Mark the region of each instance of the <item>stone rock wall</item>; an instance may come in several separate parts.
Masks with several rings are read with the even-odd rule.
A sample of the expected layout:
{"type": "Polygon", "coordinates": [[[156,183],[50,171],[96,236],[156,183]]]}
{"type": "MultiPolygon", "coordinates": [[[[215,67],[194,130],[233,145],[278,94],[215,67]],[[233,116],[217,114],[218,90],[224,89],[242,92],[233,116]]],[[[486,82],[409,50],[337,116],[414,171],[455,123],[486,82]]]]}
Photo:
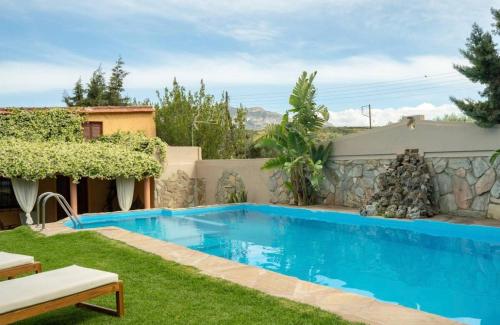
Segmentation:
{"type": "Polygon", "coordinates": [[[497,161],[492,167],[487,157],[470,157],[466,158],[430,158],[426,159],[432,173],[435,186],[438,190],[434,197],[438,200],[441,212],[456,215],[467,217],[482,217],[486,216],[500,219],[500,165],[497,161]]]}
{"type": "Polygon", "coordinates": [[[379,175],[385,171],[391,160],[336,160],[332,166],[334,176],[334,180],[325,180],[322,185],[321,196],[323,204],[337,205],[357,208],[367,204],[371,199],[375,193],[379,191],[379,186],[377,180],[379,175]]]}
{"type": "Polygon", "coordinates": [[[281,171],[277,170],[272,173],[272,174],[269,180],[268,186],[269,192],[270,190],[271,196],[270,203],[277,204],[277,203],[284,204],[293,204],[293,195],[284,184],[287,180],[287,176],[281,171]]]}
{"type": "MultiPolygon", "coordinates": [[[[476,157],[450,158],[444,157],[442,158],[425,158],[430,173],[434,188],[433,201],[437,203],[438,212],[448,214],[469,217],[486,217],[500,219],[500,161],[491,166],[487,157],[476,157]]],[[[326,180],[322,183],[320,204],[337,205],[358,208],[369,203],[374,194],[379,191],[379,175],[384,172],[389,165],[391,160],[385,159],[364,160],[336,160],[332,166],[335,175],[333,180],[326,180]]],[[[283,184],[284,179],[280,172],[276,170],[271,177],[269,183],[269,189],[272,196],[271,203],[290,203],[290,198],[288,191],[283,184]]]]}
{"type": "Polygon", "coordinates": [[[179,169],[175,174],[171,175],[167,180],[155,179],[155,207],[181,208],[205,204],[205,181],[197,178],[196,183],[197,188],[195,192],[195,179],[190,177],[187,173],[179,169]],[[197,199],[195,203],[195,193],[197,195],[197,199]]]}
{"type": "Polygon", "coordinates": [[[241,176],[236,171],[230,170],[224,170],[222,175],[219,179],[217,184],[216,193],[216,203],[228,203],[231,194],[236,193],[241,193],[242,191],[246,191],[244,182],[241,176]]]}

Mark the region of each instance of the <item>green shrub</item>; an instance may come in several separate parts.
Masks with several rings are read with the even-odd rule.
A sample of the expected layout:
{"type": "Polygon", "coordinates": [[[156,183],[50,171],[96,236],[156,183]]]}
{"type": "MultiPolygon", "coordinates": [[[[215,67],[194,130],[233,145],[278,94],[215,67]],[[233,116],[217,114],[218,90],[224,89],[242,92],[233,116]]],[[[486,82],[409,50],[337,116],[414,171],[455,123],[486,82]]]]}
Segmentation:
{"type": "Polygon", "coordinates": [[[227,203],[242,203],[247,202],[247,193],[245,190],[241,190],[243,191],[231,193],[230,195],[227,203]]]}

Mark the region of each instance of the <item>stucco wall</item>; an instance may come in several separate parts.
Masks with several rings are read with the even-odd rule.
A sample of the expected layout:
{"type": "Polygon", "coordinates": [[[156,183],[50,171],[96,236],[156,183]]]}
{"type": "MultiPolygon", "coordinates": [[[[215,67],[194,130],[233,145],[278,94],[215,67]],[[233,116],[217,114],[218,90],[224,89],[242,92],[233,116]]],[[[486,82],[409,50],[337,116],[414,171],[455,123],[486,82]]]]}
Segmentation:
{"type": "MultiPolygon", "coordinates": [[[[267,171],[262,171],[261,168],[266,159],[235,159],[231,160],[204,160],[198,161],[196,165],[198,177],[204,180],[206,185],[206,204],[224,203],[217,200],[218,184],[224,184],[223,180],[224,171],[233,172],[234,178],[240,177],[244,185],[248,201],[256,203],[270,203],[272,194],[269,188],[272,173],[267,171]]],[[[221,191],[232,191],[230,187],[231,181],[229,181],[227,187],[219,185],[219,197],[223,197],[221,191]]]]}
{"type": "Polygon", "coordinates": [[[154,112],[132,112],[128,113],[98,113],[86,114],[86,120],[89,121],[103,122],[103,134],[108,135],[120,131],[129,131],[133,132],[142,131],[148,136],[156,136],[156,128],[154,118],[154,112]]]}
{"type": "Polygon", "coordinates": [[[472,123],[460,123],[425,121],[416,120],[414,129],[408,127],[406,122],[399,123],[383,127],[365,131],[342,137],[335,142],[335,159],[366,159],[393,158],[398,154],[403,153],[405,149],[416,149],[427,157],[458,157],[481,156],[490,156],[492,152],[500,147],[500,126],[492,128],[481,128],[472,123]]]}

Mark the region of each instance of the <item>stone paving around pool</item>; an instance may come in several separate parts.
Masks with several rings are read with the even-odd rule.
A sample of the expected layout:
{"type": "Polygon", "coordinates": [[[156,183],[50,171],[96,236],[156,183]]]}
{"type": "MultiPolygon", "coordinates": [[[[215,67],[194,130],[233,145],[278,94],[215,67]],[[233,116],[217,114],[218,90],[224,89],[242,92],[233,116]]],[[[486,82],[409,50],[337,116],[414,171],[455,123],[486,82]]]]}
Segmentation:
{"type": "Polygon", "coordinates": [[[275,296],[314,306],[338,315],[347,320],[362,322],[366,324],[392,324],[396,325],[405,324],[411,325],[440,324],[458,324],[452,320],[436,315],[389,303],[384,303],[368,297],[316,284],[256,267],[243,264],[207,254],[178,245],[149,237],[115,227],[110,227],[82,230],[75,230],[63,225],[65,219],[55,223],[47,224],[45,230],[41,231],[33,227],[34,230],[49,236],[62,233],[68,233],[78,231],[95,231],[111,239],[120,241],[128,245],[159,256],[166,260],[194,267],[204,274],[222,279],[275,296]]]}

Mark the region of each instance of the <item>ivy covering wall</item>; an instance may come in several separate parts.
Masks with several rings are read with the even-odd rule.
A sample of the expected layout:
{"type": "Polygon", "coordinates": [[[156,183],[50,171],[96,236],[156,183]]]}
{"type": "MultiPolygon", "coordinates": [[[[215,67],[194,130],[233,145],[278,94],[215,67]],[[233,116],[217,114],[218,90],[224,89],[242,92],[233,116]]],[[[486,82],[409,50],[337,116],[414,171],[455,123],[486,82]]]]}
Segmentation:
{"type": "Polygon", "coordinates": [[[8,114],[0,115],[0,138],[12,137],[18,139],[22,139],[30,141],[45,141],[49,140],[60,141],[83,141],[82,123],[84,122],[84,117],[69,110],[65,109],[37,109],[31,110],[21,109],[17,109],[8,114]]]}
{"type": "Polygon", "coordinates": [[[30,110],[15,110],[10,114],[0,115],[0,176],[12,178],[16,177],[28,180],[36,180],[54,177],[60,175],[72,177],[73,181],[77,182],[83,177],[106,179],[115,179],[119,177],[133,177],[139,180],[145,177],[158,176],[161,171],[161,165],[154,155],[163,159],[167,145],[157,138],[149,138],[144,135],[124,132],[115,135],[105,136],[90,142],[83,140],[82,127],[83,117],[73,111],[65,109],[30,110]]]}

